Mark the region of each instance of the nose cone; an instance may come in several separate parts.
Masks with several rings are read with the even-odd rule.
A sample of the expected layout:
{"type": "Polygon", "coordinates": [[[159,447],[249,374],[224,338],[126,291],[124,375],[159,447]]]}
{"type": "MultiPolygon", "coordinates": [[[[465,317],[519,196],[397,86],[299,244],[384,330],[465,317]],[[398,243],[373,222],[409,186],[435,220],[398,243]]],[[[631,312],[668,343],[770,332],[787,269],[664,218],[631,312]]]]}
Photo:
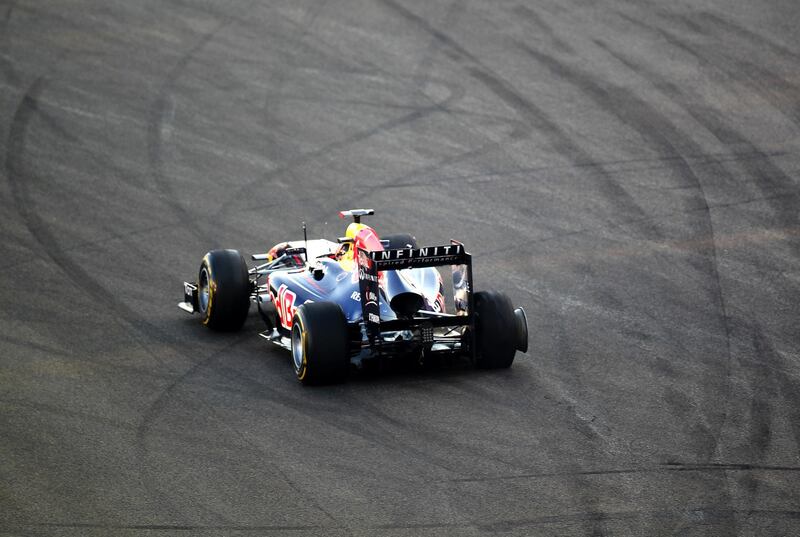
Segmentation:
{"type": "Polygon", "coordinates": [[[390,308],[401,317],[409,317],[424,307],[424,299],[419,293],[406,291],[394,295],[390,300],[390,308]]]}

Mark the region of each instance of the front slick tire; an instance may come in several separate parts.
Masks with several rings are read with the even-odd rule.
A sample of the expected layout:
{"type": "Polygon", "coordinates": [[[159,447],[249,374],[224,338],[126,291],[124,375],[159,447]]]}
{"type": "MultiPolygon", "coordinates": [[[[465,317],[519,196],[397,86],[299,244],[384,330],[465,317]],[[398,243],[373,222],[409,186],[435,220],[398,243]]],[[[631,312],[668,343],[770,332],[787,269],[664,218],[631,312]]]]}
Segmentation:
{"type": "Polygon", "coordinates": [[[345,381],[350,367],[350,359],[348,349],[348,327],[346,319],[339,305],[331,302],[314,302],[301,305],[294,314],[291,336],[293,365],[298,379],[305,385],[314,385],[338,383],[345,381]]]}
{"type": "Polygon", "coordinates": [[[509,298],[504,294],[493,291],[481,291],[474,294],[476,341],[476,366],[483,369],[494,369],[507,368],[512,365],[516,353],[517,327],[513,306],[509,298]]]}
{"type": "Polygon", "coordinates": [[[202,323],[211,329],[221,331],[235,331],[240,329],[246,320],[250,305],[250,282],[246,263],[240,253],[235,250],[214,250],[207,253],[201,264],[198,281],[198,300],[202,323]]]}

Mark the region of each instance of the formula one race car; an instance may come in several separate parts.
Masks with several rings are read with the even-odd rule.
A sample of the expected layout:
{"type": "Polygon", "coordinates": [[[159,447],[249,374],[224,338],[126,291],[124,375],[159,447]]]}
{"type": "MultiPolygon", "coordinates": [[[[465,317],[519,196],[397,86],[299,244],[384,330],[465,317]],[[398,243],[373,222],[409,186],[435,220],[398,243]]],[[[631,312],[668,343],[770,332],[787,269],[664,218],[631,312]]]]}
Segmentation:
{"type": "Polygon", "coordinates": [[[460,242],[419,248],[411,235],[390,235],[380,239],[373,228],[361,223],[361,217],[374,214],[372,209],[356,209],[338,213],[354,220],[337,243],[322,239],[307,240],[303,224],[304,240],[278,243],[265,254],[252,255],[252,260],[264,262],[249,269],[237,250],[214,250],[204,255],[197,282],[184,282],[184,300],[178,307],[190,313],[199,312],[203,324],[214,330],[238,330],[245,322],[251,302],[255,303],[267,329],[259,335],[291,352],[297,378],[306,385],[344,381],[351,366],[361,367],[364,361],[389,357],[409,356],[421,362],[435,355],[466,355],[480,368],[507,368],[512,364],[517,350],[526,353],[528,342],[527,320],[523,309],[514,309],[509,297],[494,291],[473,292],[471,257],[460,242]],[[446,304],[442,276],[435,266],[452,266],[453,295],[451,312],[446,304]]]}

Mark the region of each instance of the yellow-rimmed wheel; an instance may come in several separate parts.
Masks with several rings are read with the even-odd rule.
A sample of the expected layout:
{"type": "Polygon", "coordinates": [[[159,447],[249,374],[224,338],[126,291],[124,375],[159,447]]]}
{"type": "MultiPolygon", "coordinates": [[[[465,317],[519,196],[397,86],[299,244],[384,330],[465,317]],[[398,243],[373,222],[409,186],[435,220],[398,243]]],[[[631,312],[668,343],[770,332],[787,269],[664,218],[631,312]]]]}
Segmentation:
{"type": "Polygon", "coordinates": [[[305,332],[302,326],[302,321],[300,317],[295,315],[291,334],[292,354],[294,369],[299,380],[304,381],[306,377],[307,369],[305,342],[305,332]]]}
{"type": "Polygon", "coordinates": [[[240,329],[246,319],[250,304],[250,283],[246,263],[240,253],[235,250],[214,250],[207,253],[201,264],[198,279],[198,305],[202,323],[213,330],[234,331],[240,329]]]}
{"type": "Polygon", "coordinates": [[[341,382],[345,380],[350,367],[348,325],[340,306],[331,302],[315,302],[301,305],[294,314],[291,335],[293,365],[298,379],[304,384],[325,384],[341,382]]]}

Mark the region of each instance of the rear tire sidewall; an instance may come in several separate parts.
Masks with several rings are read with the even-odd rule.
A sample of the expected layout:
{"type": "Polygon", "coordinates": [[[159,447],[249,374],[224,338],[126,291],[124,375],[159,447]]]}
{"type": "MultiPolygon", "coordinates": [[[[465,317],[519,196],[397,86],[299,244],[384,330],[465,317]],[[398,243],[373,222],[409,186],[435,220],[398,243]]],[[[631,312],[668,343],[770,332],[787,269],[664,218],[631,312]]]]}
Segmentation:
{"type": "Polygon", "coordinates": [[[198,282],[199,294],[198,301],[201,317],[201,322],[212,330],[227,331],[234,331],[240,329],[246,320],[250,304],[250,282],[246,263],[242,255],[237,250],[214,250],[207,253],[202,262],[199,271],[198,282]]]}
{"type": "Polygon", "coordinates": [[[517,331],[517,324],[512,303],[506,295],[493,291],[482,291],[474,294],[476,335],[476,366],[483,369],[496,369],[507,368],[512,365],[516,353],[517,331]]]}

